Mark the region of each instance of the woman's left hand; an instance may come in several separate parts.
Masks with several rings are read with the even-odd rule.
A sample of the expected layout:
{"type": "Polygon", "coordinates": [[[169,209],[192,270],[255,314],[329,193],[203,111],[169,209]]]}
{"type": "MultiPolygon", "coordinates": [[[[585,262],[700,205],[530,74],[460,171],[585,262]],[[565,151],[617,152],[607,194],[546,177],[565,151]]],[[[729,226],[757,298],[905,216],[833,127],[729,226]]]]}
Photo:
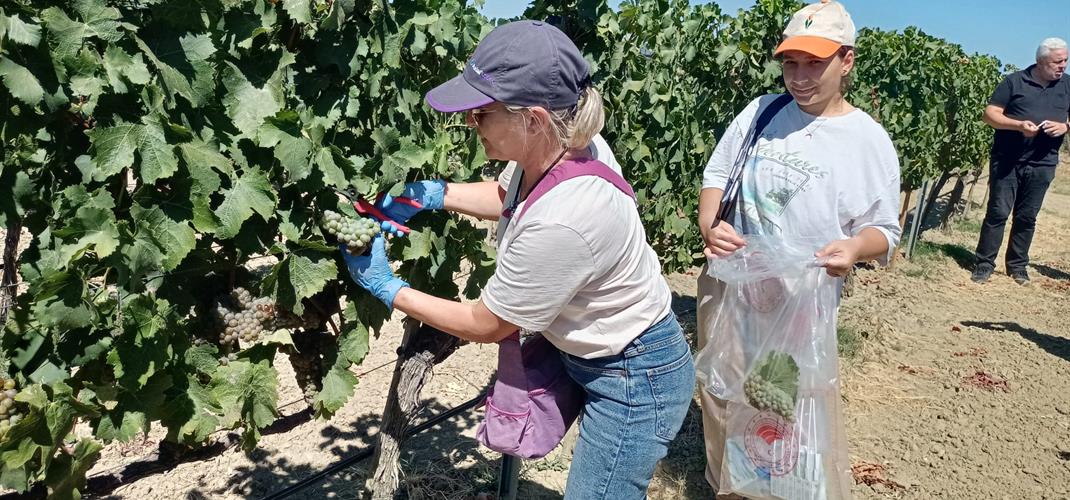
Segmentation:
{"type": "Polygon", "coordinates": [[[830,243],[816,253],[815,256],[822,260],[822,265],[830,276],[837,277],[842,277],[846,276],[858,260],[860,252],[860,244],[852,238],[845,240],[837,240],[830,243]]]}
{"type": "Polygon", "coordinates": [[[391,268],[386,253],[384,237],[380,234],[371,241],[370,248],[366,253],[359,255],[353,255],[343,246],[341,250],[350,274],[354,281],[384,303],[388,308],[393,309],[394,299],[400,289],[409,286],[407,282],[395,276],[391,268]]]}

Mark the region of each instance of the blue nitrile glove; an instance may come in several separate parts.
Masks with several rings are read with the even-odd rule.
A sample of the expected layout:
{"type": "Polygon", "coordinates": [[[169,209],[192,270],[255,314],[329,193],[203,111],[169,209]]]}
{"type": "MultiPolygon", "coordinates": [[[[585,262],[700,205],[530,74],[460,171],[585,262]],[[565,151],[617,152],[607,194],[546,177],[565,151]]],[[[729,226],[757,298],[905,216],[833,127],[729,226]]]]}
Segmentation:
{"type": "MultiPolygon", "coordinates": [[[[420,181],[406,184],[401,194],[396,197],[384,193],[375,205],[383,214],[398,224],[404,224],[417,213],[423,210],[438,210],[444,208],[444,199],[446,188],[446,181],[440,179],[420,181]]],[[[404,235],[389,221],[381,221],[381,227],[383,231],[399,236],[404,235]]]]}
{"type": "Polygon", "coordinates": [[[384,237],[380,234],[374,238],[370,244],[370,251],[354,256],[343,246],[340,247],[350,274],[354,281],[384,303],[392,311],[395,297],[401,288],[410,286],[407,282],[395,276],[392,270],[386,253],[384,237]]]}

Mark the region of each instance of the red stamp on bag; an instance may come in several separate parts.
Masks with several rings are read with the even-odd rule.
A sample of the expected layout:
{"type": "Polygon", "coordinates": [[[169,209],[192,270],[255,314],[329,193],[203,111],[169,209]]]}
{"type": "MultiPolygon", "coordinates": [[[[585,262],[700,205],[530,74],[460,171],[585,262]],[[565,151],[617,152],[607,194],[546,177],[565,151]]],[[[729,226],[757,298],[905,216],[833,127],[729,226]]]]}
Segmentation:
{"type": "Polygon", "coordinates": [[[772,476],[783,476],[793,471],[798,461],[799,443],[791,424],[780,416],[772,412],[764,411],[752,418],[746,429],[745,438],[745,448],[747,456],[755,465],[765,470],[772,476]]]}

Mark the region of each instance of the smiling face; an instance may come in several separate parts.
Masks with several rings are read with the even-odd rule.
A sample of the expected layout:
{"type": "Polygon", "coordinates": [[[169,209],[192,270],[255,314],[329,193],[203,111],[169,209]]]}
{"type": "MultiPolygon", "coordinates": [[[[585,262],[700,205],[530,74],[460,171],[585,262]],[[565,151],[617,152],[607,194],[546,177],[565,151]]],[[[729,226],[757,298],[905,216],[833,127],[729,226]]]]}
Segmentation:
{"type": "Polygon", "coordinates": [[[1068,64],[1068,49],[1057,49],[1049,52],[1046,58],[1038,59],[1036,67],[1042,78],[1048,81],[1052,81],[1060,79],[1066,71],[1068,64]]]}
{"type": "Polygon", "coordinates": [[[854,65],[854,50],[841,51],[827,58],[820,58],[806,52],[795,50],[790,50],[783,53],[782,58],[783,75],[785,86],[803,110],[813,114],[819,114],[835,99],[843,98],[841,87],[844,79],[854,65]]]}

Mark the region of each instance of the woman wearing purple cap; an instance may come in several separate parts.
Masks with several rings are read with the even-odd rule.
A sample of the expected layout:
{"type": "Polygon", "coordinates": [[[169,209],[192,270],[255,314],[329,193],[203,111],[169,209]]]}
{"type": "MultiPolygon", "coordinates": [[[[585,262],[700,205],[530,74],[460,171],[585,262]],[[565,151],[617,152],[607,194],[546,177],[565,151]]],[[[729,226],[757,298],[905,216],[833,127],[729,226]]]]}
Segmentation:
{"type": "MultiPolygon", "coordinates": [[[[899,164],[895,149],[885,130],[864,112],[851,105],[844,96],[854,64],[855,24],[839,2],[824,0],[798,10],[784,30],[784,40],[774,53],[782,63],[784,83],[791,100],[773,94],[756,98],[733,120],[705,168],[699,206],[699,222],[708,259],[724,258],[746,245],[746,234],[778,235],[790,241],[820,241],[828,244],[814,249],[830,276],[843,278],[857,262],[876,260],[886,264],[902,233],[898,222],[899,164]],[[729,221],[718,220],[717,213],[734,161],[745,157],[740,207],[729,221]],[[749,146],[743,138],[767,109],[775,105],[768,123],[749,152],[739,153],[749,146]]],[[[716,490],[724,485],[723,474],[735,473],[724,466],[726,402],[703,390],[701,396],[707,456],[707,479],[716,490]]],[[[702,271],[698,285],[698,317],[700,350],[706,341],[722,298],[723,284],[702,271]]]]}
{"type": "MultiPolygon", "coordinates": [[[[499,252],[496,270],[476,303],[462,303],[441,299],[414,290],[391,272],[381,236],[372,243],[370,255],[346,258],[353,279],[384,303],[445,332],[473,342],[498,342],[519,329],[541,333],[560,351],[569,376],[585,389],[587,397],[565,493],[566,498],[627,500],[644,498],[656,464],[681,426],[694,391],[694,373],[691,352],[671,308],[671,294],[653,249],[649,246],[630,187],[601,160],[613,157],[598,136],[604,120],[601,98],[590,82],[588,64],[574,44],[557,28],[540,22],[520,21],[498,27],[481,42],[459,76],[428,92],[426,101],[441,112],[465,112],[467,124],[477,132],[489,158],[516,163],[502,183],[447,184],[439,180],[409,184],[404,194],[428,209],[445,209],[499,220],[499,252]],[[601,173],[568,177],[579,166],[596,165],[601,173]]],[[[402,223],[415,212],[406,205],[384,202],[382,210],[402,223]]]]}

